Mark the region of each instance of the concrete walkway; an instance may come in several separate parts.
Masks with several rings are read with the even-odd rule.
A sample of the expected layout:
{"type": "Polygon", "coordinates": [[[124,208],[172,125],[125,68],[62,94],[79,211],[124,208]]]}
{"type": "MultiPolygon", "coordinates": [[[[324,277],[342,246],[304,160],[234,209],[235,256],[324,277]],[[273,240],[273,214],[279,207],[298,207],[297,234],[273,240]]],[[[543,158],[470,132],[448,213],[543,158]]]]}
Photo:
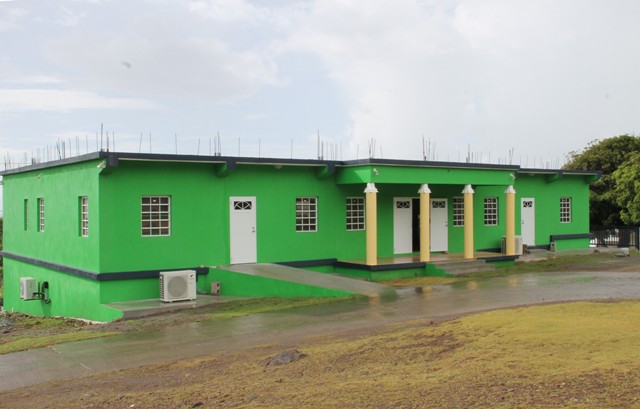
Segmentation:
{"type": "Polygon", "coordinates": [[[270,343],[280,343],[287,347],[315,335],[346,333],[356,330],[376,329],[387,325],[419,320],[429,320],[499,308],[553,302],[578,300],[640,298],[640,273],[585,272],[581,273],[556,273],[528,274],[477,280],[450,285],[409,288],[398,291],[398,297],[361,299],[332,304],[313,306],[210,322],[195,323],[151,331],[57,345],[51,348],[44,348],[0,356],[0,391],[33,385],[43,382],[84,376],[143,365],[185,359],[225,351],[232,351],[270,343]]]}
{"type": "Polygon", "coordinates": [[[222,269],[233,272],[263,277],[284,281],[336,290],[339,290],[351,293],[369,296],[391,296],[395,295],[395,289],[385,285],[333,274],[316,272],[277,264],[263,263],[258,264],[241,264],[226,266],[222,269]]]}

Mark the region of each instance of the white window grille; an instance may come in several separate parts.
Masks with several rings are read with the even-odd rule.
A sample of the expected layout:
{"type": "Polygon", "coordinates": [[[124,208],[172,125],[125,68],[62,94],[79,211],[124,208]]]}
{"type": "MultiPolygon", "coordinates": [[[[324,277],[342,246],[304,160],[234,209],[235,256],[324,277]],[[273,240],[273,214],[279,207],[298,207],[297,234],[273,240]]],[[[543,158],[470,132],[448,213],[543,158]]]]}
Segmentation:
{"type": "Polygon", "coordinates": [[[317,197],[298,197],[296,200],[296,231],[301,232],[317,232],[317,197]]]}
{"type": "Polygon", "coordinates": [[[365,201],[363,197],[347,197],[346,200],[346,227],[347,231],[352,231],[365,230],[365,201]]]}
{"type": "Polygon", "coordinates": [[[464,199],[461,197],[453,197],[453,227],[459,227],[464,226],[464,199]]]}
{"type": "Polygon", "coordinates": [[[83,237],[88,237],[89,232],[88,205],[88,197],[83,195],[80,199],[80,235],[83,237]]]}
{"type": "Polygon", "coordinates": [[[484,199],[484,225],[487,226],[498,225],[498,197],[488,197],[484,199]]]}
{"type": "Polygon", "coordinates": [[[571,223],[571,216],[572,218],[571,211],[571,198],[569,197],[562,197],[564,198],[560,198],[560,222],[563,223],[571,223]]]}
{"type": "Polygon", "coordinates": [[[142,236],[170,236],[170,196],[143,196],[141,199],[141,228],[142,236]]]}
{"type": "Polygon", "coordinates": [[[38,231],[40,232],[44,232],[45,230],[45,205],[44,198],[38,198],[38,231]]]}
{"type": "Polygon", "coordinates": [[[523,207],[526,208],[532,208],[533,206],[533,201],[531,200],[527,200],[523,201],[523,207]]]}
{"type": "Polygon", "coordinates": [[[411,208],[411,202],[409,201],[397,201],[396,204],[396,208],[401,209],[407,209],[411,208]]]}

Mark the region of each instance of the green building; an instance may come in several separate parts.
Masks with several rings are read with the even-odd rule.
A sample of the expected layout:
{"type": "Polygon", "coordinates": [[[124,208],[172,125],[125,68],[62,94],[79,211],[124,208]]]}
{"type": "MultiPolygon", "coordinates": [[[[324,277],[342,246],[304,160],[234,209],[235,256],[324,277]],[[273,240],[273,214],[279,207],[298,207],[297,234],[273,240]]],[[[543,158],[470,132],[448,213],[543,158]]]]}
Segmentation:
{"type": "Polygon", "coordinates": [[[518,166],[372,159],[335,161],[98,152],[72,158],[3,171],[4,207],[4,309],[36,315],[78,317],[98,321],[111,321],[123,315],[108,303],[159,298],[159,273],[176,270],[195,271],[198,293],[210,293],[212,282],[221,282],[221,294],[263,296],[335,295],[339,292],[315,292],[303,286],[291,286],[264,278],[238,278],[229,266],[251,263],[278,263],[328,273],[340,273],[375,280],[383,276],[434,272],[429,263],[436,254],[447,254],[472,259],[483,253],[495,253],[491,260],[514,260],[525,245],[529,248],[583,249],[589,246],[589,184],[599,176],[597,172],[527,169],[518,166]],[[392,258],[405,256],[405,261],[394,263],[392,258]]]}

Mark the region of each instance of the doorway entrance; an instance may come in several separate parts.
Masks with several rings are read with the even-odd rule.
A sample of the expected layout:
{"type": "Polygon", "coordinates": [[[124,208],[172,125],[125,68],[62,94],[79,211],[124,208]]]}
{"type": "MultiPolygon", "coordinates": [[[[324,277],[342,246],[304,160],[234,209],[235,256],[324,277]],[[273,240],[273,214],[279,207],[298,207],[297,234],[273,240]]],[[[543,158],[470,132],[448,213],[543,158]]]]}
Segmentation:
{"type": "Polygon", "coordinates": [[[256,197],[230,197],[230,264],[257,263],[256,219],[256,197]]]}
{"type": "MultiPolygon", "coordinates": [[[[419,252],[420,248],[420,207],[419,198],[405,197],[398,197],[393,199],[394,213],[394,254],[405,254],[419,252]]],[[[436,252],[444,252],[448,251],[448,199],[433,198],[430,202],[430,210],[431,216],[430,225],[431,251],[436,252]]]]}

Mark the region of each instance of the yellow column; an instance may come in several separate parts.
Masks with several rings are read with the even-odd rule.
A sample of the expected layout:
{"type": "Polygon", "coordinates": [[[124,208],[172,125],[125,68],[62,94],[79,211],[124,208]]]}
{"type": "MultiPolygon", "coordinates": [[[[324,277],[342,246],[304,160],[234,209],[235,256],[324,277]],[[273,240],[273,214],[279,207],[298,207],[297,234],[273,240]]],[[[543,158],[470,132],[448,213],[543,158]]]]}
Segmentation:
{"type": "Polygon", "coordinates": [[[430,194],[431,192],[427,184],[422,184],[418,192],[420,199],[420,262],[426,262],[430,261],[430,194]]]}
{"type": "Polygon", "coordinates": [[[367,187],[364,191],[365,195],[365,213],[366,235],[366,265],[377,265],[377,195],[378,191],[376,188],[374,183],[367,183],[367,187]]]}
{"type": "Polygon", "coordinates": [[[473,197],[474,191],[470,185],[466,185],[462,192],[464,200],[464,259],[474,259],[474,244],[473,211],[473,197]]]}
{"type": "Polygon", "coordinates": [[[515,196],[516,192],[511,184],[505,191],[506,197],[506,255],[516,255],[515,240],[515,196]]]}

